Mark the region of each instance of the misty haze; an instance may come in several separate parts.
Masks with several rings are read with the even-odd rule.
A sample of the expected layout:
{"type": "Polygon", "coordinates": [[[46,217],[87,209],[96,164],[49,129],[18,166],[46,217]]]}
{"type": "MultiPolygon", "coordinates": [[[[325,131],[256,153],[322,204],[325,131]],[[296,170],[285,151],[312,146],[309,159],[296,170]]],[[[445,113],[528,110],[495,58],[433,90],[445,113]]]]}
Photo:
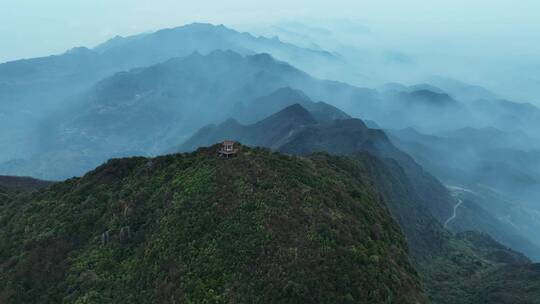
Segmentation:
{"type": "Polygon", "coordinates": [[[540,303],[540,171],[540,3],[532,1],[415,1],[335,1],[323,3],[277,1],[266,3],[233,0],[226,3],[175,1],[48,1],[0,2],[0,264],[0,303],[432,303],[451,304],[504,303],[540,303]]]}

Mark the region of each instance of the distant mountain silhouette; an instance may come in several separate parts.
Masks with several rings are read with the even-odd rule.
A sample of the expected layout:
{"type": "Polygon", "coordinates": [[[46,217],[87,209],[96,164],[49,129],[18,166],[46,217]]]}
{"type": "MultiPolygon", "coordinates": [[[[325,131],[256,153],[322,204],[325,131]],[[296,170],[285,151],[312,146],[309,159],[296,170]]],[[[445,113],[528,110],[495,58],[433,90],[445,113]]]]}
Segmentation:
{"type": "Polygon", "coordinates": [[[269,95],[258,98],[245,104],[240,104],[237,109],[233,112],[233,116],[245,123],[252,123],[260,120],[272,113],[274,113],[292,104],[298,104],[307,109],[316,120],[320,122],[328,122],[337,119],[343,119],[350,118],[350,116],[344,112],[324,102],[314,102],[302,91],[288,87],[280,88],[269,95]]]}
{"type": "MultiPolygon", "coordinates": [[[[34,131],[32,144],[34,148],[30,157],[21,157],[25,161],[0,164],[0,172],[7,174],[21,174],[56,180],[81,174],[112,156],[151,155],[162,151],[207,124],[222,121],[229,117],[233,117],[242,106],[252,109],[262,106],[258,113],[269,115],[274,106],[253,100],[267,96],[266,103],[283,100],[282,105],[295,100],[288,97],[299,93],[285,87],[309,90],[310,95],[327,97],[344,94],[349,102],[351,96],[363,97],[369,91],[338,83],[316,79],[286,63],[278,61],[267,54],[244,56],[232,51],[214,51],[207,55],[195,53],[185,57],[172,59],[149,67],[118,73],[99,82],[86,92],[71,100],[71,104],[42,122],[39,129],[34,131]],[[48,159],[71,159],[58,168],[56,162],[48,159]]],[[[311,108],[316,119],[325,120],[348,117],[345,113],[324,103],[310,103],[305,97],[301,104],[311,108]]]]}
{"type": "Polygon", "coordinates": [[[306,68],[314,62],[337,62],[337,58],[328,52],[298,47],[278,40],[254,36],[250,34],[237,32],[222,25],[217,26],[209,24],[195,23],[170,29],[166,29],[155,32],[126,37],[116,37],[92,49],[84,47],[76,47],[62,54],[45,57],[13,61],[0,64],[0,128],[9,128],[18,131],[0,135],[0,144],[5,148],[0,151],[0,161],[7,158],[26,157],[28,152],[21,154],[14,142],[20,145],[31,146],[34,139],[33,131],[39,120],[48,118],[51,114],[72,104],[72,97],[82,93],[99,81],[118,72],[127,71],[134,68],[150,66],[174,58],[187,56],[195,52],[205,55],[216,50],[232,50],[243,55],[251,55],[264,52],[282,60],[291,61],[298,66],[306,68]],[[28,142],[18,143],[23,140],[28,142]]]}
{"type": "Polygon", "coordinates": [[[441,179],[458,181],[464,184],[481,184],[495,188],[511,197],[527,200],[527,197],[531,195],[531,191],[540,193],[540,167],[534,159],[539,156],[540,143],[522,131],[503,131],[494,127],[478,128],[465,127],[460,129],[428,135],[409,129],[389,131],[397,146],[406,151],[441,179]],[[440,161],[442,156],[445,161],[440,161]]]}
{"type": "Polygon", "coordinates": [[[499,241],[506,245],[524,252],[536,260],[540,259],[540,238],[530,227],[540,228],[534,214],[540,211],[535,199],[540,193],[540,150],[536,150],[538,143],[522,132],[509,132],[491,127],[483,128],[467,128],[427,135],[413,129],[391,130],[386,131],[395,145],[410,155],[427,170],[439,178],[443,182],[457,187],[454,192],[465,200],[465,204],[460,208],[462,214],[449,228],[457,231],[472,230],[483,231],[492,235],[499,241]]]}
{"type": "Polygon", "coordinates": [[[498,98],[496,94],[485,88],[480,86],[468,84],[457,80],[446,77],[438,76],[432,76],[427,79],[428,82],[433,85],[442,89],[446,92],[457,98],[466,102],[472,101],[480,99],[486,99],[490,100],[498,98]]]}
{"type": "Polygon", "coordinates": [[[205,56],[195,53],[187,57],[172,59],[160,64],[117,74],[98,83],[78,101],[72,111],[74,115],[60,124],[56,121],[51,123],[57,126],[52,139],[57,147],[81,145],[91,149],[112,153],[120,153],[124,151],[140,151],[144,153],[156,153],[167,147],[170,140],[178,141],[179,136],[186,136],[206,124],[223,120],[232,114],[235,104],[249,101],[268,94],[285,85],[298,79],[310,82],[309,76],[287,64],[275,60],[267,54],[259,54],[245,57],[231,51],[215,51],[205,56]],[[61,137],[61,141],[54,140],[61,137]]]}
{"type": "Polygon", "coordinates": [[[51,184],[51,182],[45,181],[40,180],[28,177],[8,176],[0,176],[0,187],[8,188],[13,190],[24,191],[31,191],[41,189],[51,184]]]}
{"type": "Polygon", "coordinates": [[[316,124],[317,122],[308,111],[298,104],[294,104],[256,123],[249,125],[242,125],[232,118],[218,125],[210,125],[203,128],[198,131],[194,135],[178,148],[171,150],[182,151],[192,151],[202,146],[209,146],[228,139],[234,140],[253,146],[278,147],[289,135],[294,130],[298,127],[306,125],[316,124]]]}

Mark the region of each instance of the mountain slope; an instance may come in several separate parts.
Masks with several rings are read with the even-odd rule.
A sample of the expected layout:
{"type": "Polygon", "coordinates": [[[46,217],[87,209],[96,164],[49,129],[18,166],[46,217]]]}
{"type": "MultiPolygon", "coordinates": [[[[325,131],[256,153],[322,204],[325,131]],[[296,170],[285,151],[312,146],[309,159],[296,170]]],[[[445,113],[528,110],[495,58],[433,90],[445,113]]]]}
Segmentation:
{"type": "Polygon", "coordinates": [[[50,185],[51,182],[39,180],[27,177],[7,176],[0,176],[0,185],[6,188],[10,188],[15,190],[26,191],[35,191],[50,185]]]}
{"type": "Polygon", "coordinates": [[[293,62],[301,68],[309,70],[314,61],[324,62],[328,64],[338,62],[338,58],[332,54],[323,50],[317,50],[301,47],[281,41],[277,38],[256,37],[248,33],[242,33],[221,25],[215,25],[203,23],[194,23],[178,27],[160,30],[154,33],[125,37],[116,37],[95,48],[96,52],[110,58],[114,58],[128,66],[146,66],[164,61],[171,58],[185,56],[193,52],[198,52],[202,54],[207,54],[216,50],[229,50],[246,55],[251,55],[257,53],[268,53],[280,60],[293,62]]]}
{"type": "MultiPolygon", "coordinates": [[[[383,131],[375,129],[370,129],[359,119],[344,119],[323,123],[283,124],[288,132],[281,132],[281,139],[276,138],[275,130],[271,127],[263,127],[257,124],[246,126],[240,126],[236,123],[228,122],[216,127],[210,126],[204,128],[189,139],[176,151],[189,151],[201,146],[206,146],[227,139],[237,139],[249,145],[270,147],[286,153],[298,155],[305,155],[315,152],[322,151],[339,155],[348,155],[361,151],[367,151],[381,158],[388,158],[396,160],[413,182],[415,189],[424,203],[424,207],[429,209],[432,214],[442,223],[450,216],[454,203],[447,190],[432,176],[421,168],[412,158],[395,147],[389,140],[383,131]],[[243,134],[250,134],[248,137],[243,134]]],[[[282,118],[284,122],[288,120],[282,118]]]]}
{"type": "Polygon", "coordinates": [[[463,304],[486,303],[499,303],[496,297],[520,299],[519,301],[501,303],[514,303],[518,304],[537,303],[537,298],[540,294],[539,281],[528,281],[529,287],[527,293],[523,293],[523,289],[507,289],[502,286],[512,286],[516,284],[524,283],[524,278],[521,274],[521,269],[533,269],[537,266],[531,263],[525,256],[501,245],[495,241],[488,235],[476,232],[466,232],[449,239],[441,253],[434,256],[429,260],[418,264],[417,268],[422,275],[432,303],[443,304],[463,304]],[[502,272],[506,273],[508,280],[504,285],[497,281],[501,279],[497,274],[502,272]],[[492,299],[485,303],[484,299],[492,299]]]}
{"type": "Polygon", "coordinates": [[[318,56],[324,58],[334,58],[330,53],[302,48],[273,39],[261,37],[255,37],[247,33],[240,33],[222,26],[216,26],[209,24],[196,23],[146,34],[127,37],[117,37],[93,49],[82,47],[72,49],[64,54],[46,57],[14,61],[0,64],[0,83],[6,86],[6,90],[0,91],[6,94],[34,94],[32,88],[38,88],[45,85],[51,90],[58,90],[68,92],[71,88],[63,86],[68,80],[76,89],[84,84],[91,83],[118,72],[140,67],[153,65],[173,58],[186,56],[194,52],[206,54],[216,50],[231,50],[246,55],[258,53],[269,53],[282,60],[297,62],[300,57],[308,60],[318,56]]]}
{"type": "Polygon", "coordinates": [[[436,134],[428,135],[409,129],[388,131],[396,145],[413,156],[434,174],[446,181],[452,181],[470,185],[485,185],[509,196],[526,201],[530,198],[534,201],[535,196],[540,193],[540,166],[538,162],[540,155],[538,142],[533,138],[520,131],[505,131],[491,127],[483,128],[472,128],[468,127],[436,134]]]}
{"type": "MultiPolygon", "coordinates": [[[[64,108],[82,102],[80,95],[100,95],[91,89],[96,83],[119,72],[155,65],[171,59],[186,56],[195,53],[205,55],[217,50],[231,50],[243,56],[266,52],[279,60],[284,60],[318,77],[324,76],[326,70],[332,70],[335,64],[343,64],[337,57],[325,51],[302,48],[274,39],[253,36],[247,33],[240,33],[225,27],[206,24],[193,24],[124,38],[117,37],[93,49],[77,48],[60,55],[9,62],[0,65],[0,127],[13,130],[8,133],[0,133],[0,144],[5,147],[0,153],[0,161],[13,159],[35,157],[35,153],[42,153],[41,134],[33,131],[47,129],[40,123],[43,119],[64,121],[65,117],[75,116],[80,107],[70,112],[64,108]]],[[[270,89],[243,96],[244,91],[240,90],[237,100],[232,101],[236,106],[239,101],[251,100],[268,94],[281,87],[290,87],[302,90],[314,100],[329,101],[352,116],[373,120],[386,128],[402,128],[412,126],[424,131],[433,131],[470,126],[481,127],[492,125],[506,129],[526,131],[534,135],[540,130],[540,110],[529,104],[521,104],[495,99],[491,96],[484,96],[485,100],[466,101],[453,99],[436,87],[421,85],[389,93],[353,86],[337,81],[317,81],[312,78],[263,77],[261,81],[283,80],[270,89]]],[[[125,100],[126,94],[132,93],[129,87],[122,94],[120,86],[110,97],[119,99],[126,107],[135,100],[125,100]]],[[[161,90],[162,95],[151,96],[167,104],[171,99],[185,97],[161,90]]],[[[190,86],[196,90],[211,91],[219,89],[220,85],[213,87],[201,81],[190,86]]],[[[150,91],[160,91],[160,87],[145,87],[147,91],[134,93],[140,98],[145,98],[150,91]]],[[[143,120],[159,120],[160,113],[149,113],[143,120]]],[[[155,149],[155,145],[145,146],[145,150],[155,149]]],[[[251,121],[239,119],[244,123],[253,123],[256,119],[251,121]]],[[[218,121],[204,121],[206,117],[201,117],[205,124],[218,121]]],[[[221,120],[235,115],[228,113],[221,120]]],[[[186,136],[185,129],[177,136],[186,136]]],[[[118,80],[121,87],[122,81],[113,77],[112,82],[118,80]]],[[[141,151],[141,149],[127,149],[127,151],[141,151]]],[[[217,94],[208,98],[220,98],[217,94]]],[[[205,69],[211,75],[212,69],[205,69]]],[[[121,143],[125,138],[117,138],[121,143]]],[[[143,83],[149,80],[139,79],[143,83]]]]}
{"type": "MultiPolygon", "coordinates": [[[[251,109],[260,106],[252,100],[274,93],[279,89],[290,85],[299,89],[316,87],[330,95],[328,88],[332,83],[315,79],[290,65],[276,60],[267,54],[244,56],[231,51],[214,51],[207,55],[193,54],[186,57],[174,59],[146,68],[118,74],[99,83],[78,103],[77,113],[53,132],[52,136],[61,140],[56,146],[64,147],[78,144],[101,151],[117,152],[126,151],[141,151],[147,153],[155,153],[160,151],[172,141],[178,141],[178,136],[186,136],[204,125],[221,121],[232,116],[239,104],[251,104],[251,109]]],[[[266,116],[270,114],[263,104],[258,112],[266,116]]],[[[312,103],[302,100],[305,105],[312,103]]],[[[355,89],[347,87],[347,91],[355,89]]]]}
{"type": "Polygon", "coordinates": [[[398,147],[409,154],[424,167],[446,184],[450,185],[455,195],[464,201],[457,218],[448,227],[455,231],[476,230],[488,233],[504,244],[523,252],[537,262],[540,257],[540,239],[535,231],[540,228],[536,214],[538,210],[536,198],[540,192],[540,168],[537,164],[540,154],[535,150],[528,150],[535,145],[535,141],[520,132],[506,132],[493,128],[464,128],[437,135],[426,135],[412,129],[396,130],[389,130],[392,142],[398,147]]]}
{"type": "MultiPolygon", "coordinates": [[[[47,119],[34,133],[35,139],[29,147],[32,153],[32,157],[24,157],[20,171],[13,162],[0,166],[0,172],[21,175],[26,175],[55,180],[81,174],[93,166],[115,155],[151,155],[162,151],[206,124],[219,122],[233,115],[239,104],[244,104],[288,86],[307,89],[316,96],[331,96],[342,93],[346,98],[361,98],[367,100],[370,90],[364,90],[333,82],[318,80],[285,63],[277,61],[267,54],[244,56],[231,51],[216,51],[204,56],[196,53],[186,57],[173,59],[150,67],[137,69],[104,79],[80,96],[71,101],[71,105],[47,119]],[[47,166],[51,159],[74,159],[61,168],[47,166]]],[[[311,105],[320,119],[345,116],[343,112],[321,103],[311,105]],[[335,113],[324,113],[330,109],[335,113]]]]}
{"type": "Polygon", "coordinates": [[[486,304],[490,303],[511,304],[515,304],[540,303],[539,296],[539,288],[537,284],[540,280],[540,265],[536,264],[534,265],[521,265],[517,266],[511,265],[499,268],[490,272],[490,273],[475,280],[469,286],[471,297],[467,304],[486,304]]]}
{"type": "Polygon", "coordinates": [[[308,119],[299,121],[293,113],[302,112],[304,116],[306,111],[299,105],[294,105],[281,111],[258,123],[245,126],[229,120],[218,126],[208,126],[203,128],[179,147],[176,151],[191,151],[200,146],[208,146],[227,139],[238,140],[248,145],[269,147],[285,153],[299,155],[308,155],[315,152],[325,152],[337,155],[354,155],[360,152],[368,152],[382,159],[370,174],[374,176],[380,176],[381,192],[385,193],[398,185],[404,185],[393,193],[400,193],[388,198],[390,208],[406,234],[413,256],[421,259],[440,249],[440,239],[445,233],[440,224],[450,216],[455,203],[446,188],[414,162],[410,157],[393,146],[381,130],[370,129],[359,119],[336,120],[329,123],[319,123],[308,119]],[[384,174],[377,171],[389,166],[384,174]],[[267,121],[278,122],[279,128],[267,121]],[[406,203],[403,201],[407,192],[406,203]],[[394,181],[388,185],[388,180],[394,181]]]}
{"type": "Polygon", "coordinates": [[[0,173],[13,175],[25,175],[56,180],[82,174],[107,159],[116,156],[155,154],[162,151],[203,125],[225,119],[237,102],[265,95],[288,84],[282,77],[295,78],[308,76],[288,65],[276,61],[268,55],[257,55],[245,57],[233,52],[218,51],[206,56],[196,54],[183,58],[174,59],[148,68],[137,69],[130,72],[117,74],[100,82],[82,96],[73,100],[72,104],[48,119],[33,133],[36,138],[31,146],[32,156],[16,162],[11,161],[0,166],[0,173]],[[215,111],[206,111],[211,107],[215,111]]]}
{"type": "Polygon", "coordinates": [[[0,204],[0,260],[5,261],[0,268],[0,300],[12,303],[60,302],[69,303],[91,302],[140,303],[214,302],[285,303],[311,302],[324,303],[380,303],[386,301],[401,303],[425,303],[417,275],[408,260],[405,239],[370,182],[371,176],[363,171],[360,162],[322,154],[299,158],[242,146],[239,156],[233,159],[220,159],[215,146],[189,154],[178,154],[151,159],[135,158],[112,160],[83,177],[56,184],[46,190],[20,198],[6,206],[0,204]]]}
{"type": "Polygon", "coordinates": [[[39,180],[27,177],[5,176],[0,175],[0,205],[7,204],[7,202],[13,199],[18,195],[22,193],[26,193],[38,190],[46,187],[52,184],[51,182],[39,180]]]}
{"type": "Polygon", "coordinates": [[[351,118],[348,114],[330,105],[323,102],[314,102],[303,92],[289,87],[285,87],[277,90],[266,96],[261,97],[243,104],[239,104],[237,108],[233,112],[232,116],[237,119],[242,123],[247,124],[254,123],[265,118],[269,115],[277,112],[293,104],[299,104],[310,112],[318,122],[329,122],[336,119],[346,119],[351,118]]]}
{"type": "MultiPolygon", "coordinates": [[[[306,141],[292,145],[296,153],[306,154],[327,149],[337,154],[349,154],[350,160],[358,164],[350,173],[353,177],[365,175],[371,176],[370,183],[378,192],[405,234],[414,264],[419,270],[430,297],[433,303],[469,303],[475,296],[468,288],[474,283],[471,279],[516,263],[521,264],[530,262],[526,257],[501,245],[486,235],[475,236],[472,232],[463,236],[456,237],[444,229],[440,221],[447,218],[436,219],[437,209],[453,202],[448,192],[437,180],[421,170],[419,166],[407,161],[407,157],[392,151],[390,142],[383,145],[386,137],[376,135],[369,141],[369,131],[360,123],[353,120],[344,123],[356,125],[356,128],[343,128],[349,132],[335,133],[341,122],[337,120],[333,129],[324,130],[321,124],[303,126],[298,129],[316,129],[309,137],[300,132],[298,138],[306,141]],[[383,157],[394,154],[398,160],[383,157]],[[378,140],[382,143],[375,144],[378,140]],[[371,144],[361,145],[367,142],[371,144]]],[[[385,134],[374,130],[374,134],[385,134]]]]}
{"type": "Polygon", "coordinates": [[[316,79],[286,63],[275,60],[270,55],[262,54],[245,56],[232,51],[214,51],[204,55],[193,53],[185,57],[172,59],[150,66],[116,74],[101,81],[76,97],[68,99],[70,105],[50,116],[29,136],[23,138],[28,142],[9,145],[10,149],[19,149],[17,158],[23,158],[20,168],[13,162],[0,166],[0,172],[6,174],[29,175],[46,179],[61,179],[84,173],[88,169],[113,156],[142,155],[154,155],[172,146],[182,138],[186,138],[202,126],[234,117],[245,123],[270,114],[264,112],[277,110],[279,106],[299,103],[309,110],[317,120],[328,122],[333,119],[346,119],[348,115],[323,103],[311,104],[309,100],[324,100],[354,116],[374,120],[382,126],[415,126],[436,131],[444,127],[466,126],[468,121],[465,117],[464,105],[445,94],[433,92],[426,89],[403,93],[382,94],[374,90],[356,87],[344,83],[316,79]],[[49,163],[56,164],[49,159],[67,160],[64,168],[47,167],[49,163]],[[457,114],[463,119],[454,119],[457,114]]]}
{"type": "MultiPolygon", "coordinates": [[[[474,299],[468,290],[469,275],[480,276],[487,271],[494,271],[509,264],[529,264],[530,260],[522,254],[500,244],[487,235],[477,237],[476,231],[455,238],[447,234],[437,221],[441,223],[448,217],[446,207],[456,201],[439,181],[425,171],[408,155],[395,148],[381,130],[371,130],[378,135],[366,136],[361,134],[367,130],[361,124],[355,123],[356,127],[336,121],[334,127],[326,128],[320,125],[303,127],[297,134],[291,136],[290,142],[279,150],[303,155],[318,151],[326,151],[336,154],[346,154],[359,155],[354,151],[365,150],[381,158],[384,165],[374,166],[371,175],[376,176],[375,185],[380,191],[407,238],[411,253],[420,272],[423,276],[428,291],[435,303],[459,303],[459,297],[452,296],[463,292],[463,298],[474,299]],[[302,132],[303,128],[311,131],[302,132]]],[[[534,253],[537,247],[518,235],[512,235],[499,224],[499,229],[488,230],[499,239],[512,241],[513,248],[530,249],[527,253],[534,253]]],[[[508,296],[520,294],[506,291],[508,296]]],[[[481,220],[478,218],[472,218],[471,223],[481,220]]],[[[477,228],[471,225],[469,229],[477,228]]]]}
{"type": "Polygon", "coordinates": [[[228,139],[238,141],[251,146],[276,147],[294,130],[298,127],[306,125],[316,124],[317,122],[308,111],[298,104],[294,104],[256,123],[249,125],[242,125],[235,120],[230,119],[218,125],[210,125],[202,128],[180,146],[172,149],[172,152],[185,151],[193,151],[199,147],[208,146],[228,139]]]}
{"type": "Polygon", "coordinates": [[[23,155],[17,148],[23,145],[31,145],[33,140],[27,140],[40,119],[45,119],[50,115],[72,104],[73,98],[86,91],[95,83],[118,72],[127,71],[134,68],[150,66],[173,58],[186,56],[195,52],[206,54],[216,50],[233,50],[245,56],[263,52],[268,53],[279,59],[293,62],[303,68],[308,68],[315,62],[330,64],[338,62],[336,57],[327,52],[302,48],[274,39],[253,36],[247,33],[241,33],[222,26],[196,23],[170,29],[166,29],[151,33],[127,37],[117,37],[93,49],[78,47],[59,55],[14,61],[0,64],[0,127],[19,131],[0,135],[0,144],[7,147],[0,152],[0,160],[28,155],[26,150],[23,155]]]}

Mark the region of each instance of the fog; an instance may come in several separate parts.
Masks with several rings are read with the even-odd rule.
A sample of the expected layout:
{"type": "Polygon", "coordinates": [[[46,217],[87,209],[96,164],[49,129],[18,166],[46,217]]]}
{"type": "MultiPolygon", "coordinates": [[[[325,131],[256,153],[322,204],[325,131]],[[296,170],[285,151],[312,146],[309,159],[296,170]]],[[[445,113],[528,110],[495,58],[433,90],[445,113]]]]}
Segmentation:
{"type": "MultiPolygon", "coordinates": [[[[540,62],[537,55],[540,50],[538,42],[540,38],[538,22],[531,20],[529,25],[505,15],[496,20],[480,16],[461,15],[452,17],[453,13],[449,12],[439,18],[419,16],[414,24],[400,16],[394,19],[384,21],[367,18],[318,20],[314,19],[284,21],[259,30],[268,36],[275,32],[282,39],[307,46],[317,46],[337,53],[345,57],[351,63],[359,77],[347,79],[358,84],[375,85],[393,81],[410,84],[429,81],[434,75],[452,78],[486,87],[503,97],[536,103],[538,103],[540,62]]],[[[496,18],[492,10],[488,10],[492,18],[496,18]]],[[[429,15],[435,12],[425,12],[429,15]]]]}
{"type": "Polygon", "coordinates": [[[0,32],[0,62],[5,61],[60,53],[72,47],[81,45],[92,47],[114,36],[135,34],[197,21],[225,24],[236,29],[265,34],[296,42],[300,40],[277,29],[289,30],[301,34],[305,43],[314,43],[326,49],[337,52],[358,63],[355,67],[364,78],[359,78],[356,84],[369,84],[391,81],[414,83],[432,75],[441,75],[488,87],[505,97],[536,103],[540,98],[540,58],[540,4],[536,1],[449,1],[342,1],[315,3],[311,1],[275,1],[265,3],[237,0],[220,2],[210,1],[130,1],[122,0],[113,2],[102,0],[89,2],[58,0],[44,2],[27,0],[12,2],[2,0],[0,32]],[[305,30],[318,28],[330,31],[319,35],[305,30]]]}
{"type": "MultiPolygon", "coordinates": [[[[536,1],[474,1],[450,1],[433,3],[429,1],[335,1],[315,4],[310,1],[260,3],[239,0],[215,3],[211,1],[105,1],[79,2],[59,0],[2,3],[0,36],[0,72],[0,174],[23,175],[55,180],[81,175],[112,157],[139,155],[152,156],[164,153],[181,144],[201,128],[230,121],[247,109],[270,115],[260,100],[286,105],[299,98],[306,104],[322,101],[335,107],[341,118],[350,116],[368,121],[373,128],[383,128],[393,143],[451,189],[465,189],[474,195],[465,197],[458,191],[452,194],[466,201],[463,208],[486,208],[490,225],[508,228],[506,234],[517,234],[535,246],[524,248],[530,256],[540,257],[540,238],[534,232],[540,211],[540,77],[540,4],[536,1]],[[17,61],[12,60],[53,55],[59,56],[17,61]],[[493,209],[489,204],[494,202],[506,208],[493,209]]],[[[455,231],[475,228],[458,217],[453,223],[455,231]]]]}

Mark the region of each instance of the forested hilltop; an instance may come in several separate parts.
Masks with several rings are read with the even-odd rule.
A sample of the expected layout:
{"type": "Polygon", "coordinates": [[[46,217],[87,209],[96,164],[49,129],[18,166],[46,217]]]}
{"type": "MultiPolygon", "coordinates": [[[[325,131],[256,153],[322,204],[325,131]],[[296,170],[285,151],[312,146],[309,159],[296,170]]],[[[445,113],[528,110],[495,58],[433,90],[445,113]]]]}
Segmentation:
{"type": "Polygon", "coordinates": [[[365,163],[348,158],[319,154],[303,157],[289,156],[263,149],[242,147],[238,158],[225,159],[218,157],[217,146],[190,153],[153,158],[129,158],[112,160],[82,177],[55,184],[35,193],[18,195],[0,204],[0,294],[0,303],[314,303],[426,303],[419,277],[410,262],[404,237],[375,187],[365,163]]]}

